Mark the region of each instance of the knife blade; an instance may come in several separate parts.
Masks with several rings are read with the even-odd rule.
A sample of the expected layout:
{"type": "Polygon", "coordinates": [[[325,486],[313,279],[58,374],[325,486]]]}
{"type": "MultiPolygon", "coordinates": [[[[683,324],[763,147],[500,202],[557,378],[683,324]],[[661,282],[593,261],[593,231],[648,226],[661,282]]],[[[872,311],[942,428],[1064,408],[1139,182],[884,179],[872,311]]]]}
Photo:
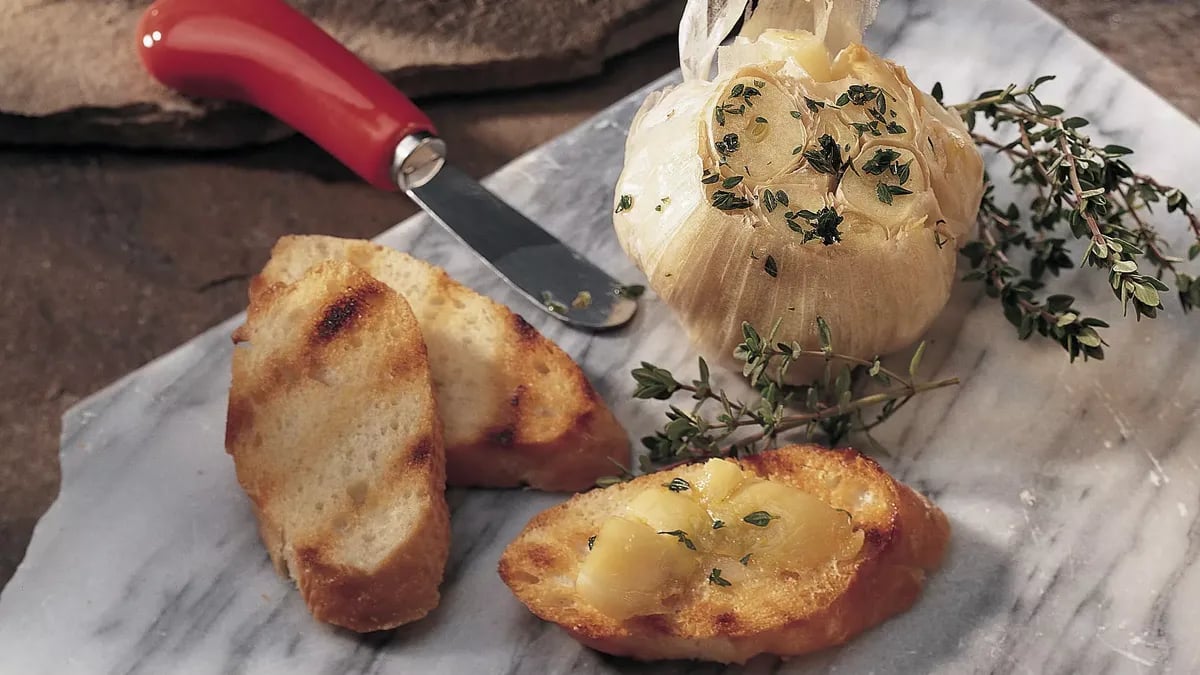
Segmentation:
{"type": "Polygon", "coordinates": [[[593,329],[611,328],[626,323],[636,311],[637,303],[621,293],[621,285],[589,261],[554,237],[457,168],[447,163],[422,185],[405,190],[407,194],[457,239],[475,251],[488,266],[525,297],[567,323],[593,329]]]}

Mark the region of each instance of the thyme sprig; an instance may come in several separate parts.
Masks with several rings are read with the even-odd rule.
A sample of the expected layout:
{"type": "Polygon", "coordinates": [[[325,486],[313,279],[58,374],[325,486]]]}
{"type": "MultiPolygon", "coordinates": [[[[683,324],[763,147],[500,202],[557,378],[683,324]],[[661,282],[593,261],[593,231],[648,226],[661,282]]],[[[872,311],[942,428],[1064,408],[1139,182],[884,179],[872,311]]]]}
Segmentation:
{"type": "MultiPolygon", "coordinates": [[[[1082,130],[1090,123],[1082,117],[1066,116],[1062,108],[1042,102],[1036,90],[1054,77],[1044,75],[1028,86],[983,92],[973,100],[947,107],[963,116],[977,144],[1007,158],[1012,165],[1008,176],[1014,185],[1031,187],[1031,199],[1023,208],[1014,203],[1001,205],[991,178],[985,176],[985,191],[977,219],[978,237],[960,249],[972,268],[965,278],[983,283],[989,296],[1000,299],[1006,317],[1017,329],[1020,340],[1037,333],[1057,341],[1074,361],[1076,357],[1103,359],[1105,343],[1098,329],[1109,327],[1103,320],[1085,315],[1072,296],[1062,294],[1042,295],[1047,278],[1075,266],[1069,241],[1078,240],[1087,243],[1080,264],[1104,270],[1111,290],[1127,315],[1132,307],[1135,318],[1155,318],[1162,306],[1162,294],[1171,288],[1162,280],[1170,274],[1185,313],[1200,304],[1200,281],[1183,270],[1184,259],[1172,255],[1163,239],[1145,217],[1156,204],[1165,204],[1167,213],[1178,213],[1185,217],[1196,240],[1188,249],[1188,260],[1200,256],[1200,219],[1185,193],[1134,171],[1124,158],[1133,151],[1120,145],[1098,145],[1082,130]],[[976,129],[986,122],[995,135],[985,135],[976,129]],[[1012,259],[1018,253],[1028,260],[1021,265],[1012,259]]],[[[940,84],[932,92],[940,102],[940,84]]]]}
{"type": "Polygon", "coordinates": [[[714,457],[741,456],[774,446],[784,432],[795,432],[789,440],[810,440],[834,446],[854,433],[867,433],[897,412],[917,394],[957,384],[957,377],[931,381],[917,378],[925,346],[923,342],[910,357],[908,373],[901,373],[884,366],[879,359],[865,360],[835,352],[831,332],[825,320],[817,318],[820,349],[804,349],[797,343],[775,342],[778,320],[764,338],[749,322],[742,325],[743,339],[733,354],[743,365],[743,375],[759,397],[753,401],[732,400],[726,392],[713,384],[707,363],[701,357],[698,362],[699,377],[689,383],[680,382],[670,371],[646,362],[631,372],[636,384],[635,398],[667,400],[684,391],[696,402],[688,409],[670,404],[663,429],[641,440],[649,452],[643,459],[642,470],[714,457]],[[816,359],[824,363],[823,374],[806,385],[789,385],[784,382],[789,369],[796,361],[816,359]],[[856,395],[853,387],[856,377],[870,379],[873,390],[856,395]]]}

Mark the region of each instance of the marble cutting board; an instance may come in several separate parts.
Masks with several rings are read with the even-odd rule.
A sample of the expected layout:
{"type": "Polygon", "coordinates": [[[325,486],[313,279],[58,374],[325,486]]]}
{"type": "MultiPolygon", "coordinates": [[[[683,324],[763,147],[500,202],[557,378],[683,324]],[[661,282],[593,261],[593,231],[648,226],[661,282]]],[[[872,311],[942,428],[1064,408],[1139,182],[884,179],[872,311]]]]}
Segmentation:
{"type": "MultiPolygon", "coordinates": [[[[914,609],[837,649],[784,663],[766,657],[751,661],[744,672],[945,673],[1200,673],[1200,467],[1200,317],[1181,317],[1173,300],[1165,318],[1139,324],[1114,320],[1109,361],[1070,365],[1056,345],[1016,341],[994,304],[963,286],[933,331],[927,369],[964,379],[961,387],[920,398],[882,433],[891,454],[878,459],[895,474],[939,501],[954,529],[949,558],[914,609]]],[[[360,636],[313,623],[295,592],[272,572],[222,444],[233,318],[130,375],[71,410],[63,421],[61,495],[38,525],[25,560],[0,597],[0,673],[364,673],[741,672],[710,664],[637,664],[592,653],[526,612],[494,574],[499,553],[531,515],[562,498],[523,491],[451,491],[453,547],[440,607],[426,620],[391,632],[360,636]]],[[[1094,119],[1096,134],[1139,150],[1134,163],[1161,179],[1200,194],[1200,128],[1025,0],[887,0],[868,39],[874,48],[904,64],[923,87],[940,78],[951,100],[1051,71],[1060,77],[1044,97],[1094,119]]],[[[638,279],[609,228],[610,189],[620,168],[625,128],[647,90],[669,83],[669,78],[633,94],[580,128],[502,169],[487,182],[517,206],[622,279],[638,279]]],[[[630,400],[629,370],[643,359],[689,374],[694,362],[677,324],[652,296],[630,329],[596,337],[574,332],[522,304],[446,234],[421,216],[385,232],[380,241],[443,265],[459,279],[514,307],[577,358],[634,437],[646,434],[658,424],[660,406],[630,400]]],[[[1067,275],[1062,287],[1090,306],[1113,308],[1098,277],[1067,275]]],[[[1169,232],[1177,245],[1185,239],[1178,221],[1169,232]]]]}

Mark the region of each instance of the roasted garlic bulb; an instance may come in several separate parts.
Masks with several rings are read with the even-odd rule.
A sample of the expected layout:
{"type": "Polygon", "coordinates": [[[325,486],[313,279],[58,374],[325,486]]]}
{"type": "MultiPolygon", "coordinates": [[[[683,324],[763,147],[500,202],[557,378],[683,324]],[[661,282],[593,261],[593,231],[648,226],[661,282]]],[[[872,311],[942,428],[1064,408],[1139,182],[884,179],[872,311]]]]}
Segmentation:
{"type": "MultiPolygon", "coordinates": [[[[680,44],[685,80],[680,86],[650,95],[629,131],[624,170],[616,186],[614,223],[619,240],[658,294],[674,309],[700,349],[708,358],[730,364],[743,320],[765,328],[782,319],[777,339],[817,346],[816,318],[821,315],[832,328],[838,352],[865,358],[901,349],[916,341],[945,305],[955,277],[957,251],[975,218],[982,192],[982,160],[962,121],[912,84],[903,68],[876,55],[859,43],[863,2],[829,0],[762,3],[732,44],[716,49],[717,75],[709,81],[711,33],[680,44]]],[[[802,367],[789,371],[793,380],[809,376],[802,367]]],[[[708,31],[721,29],[709,8],[708,31]]]]}

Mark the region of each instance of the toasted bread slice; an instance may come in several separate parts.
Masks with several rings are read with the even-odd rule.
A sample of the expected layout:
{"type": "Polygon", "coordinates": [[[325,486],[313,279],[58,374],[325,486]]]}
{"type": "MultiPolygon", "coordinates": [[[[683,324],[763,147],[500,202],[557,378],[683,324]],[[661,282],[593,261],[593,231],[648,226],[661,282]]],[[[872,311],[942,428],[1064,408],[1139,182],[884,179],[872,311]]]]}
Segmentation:
{"type": "Polygon", "coordinates": [[[427,345],[439,410],[445,425],[448,483],[453,486],[510,487],[524,485],[548,491],[574,491],[592,487],[598,477],[618,473],[612,460],[629,465],[629,438],[576,364],[562,350],[508,308],[454,281],[444,270],[400,252],[365,241],[321,236],[284,236],[275,244],[270,261],[251,285],[251,301],[275,283],[294,281],[311,266],[325,259],[348,260],[406,297],[418,320],[427,345]]]}
{"type": "MultiPolygon", "coordinates": [[[[678,547],[667,554],[698,556],[698,575],[663,600],[661,610],[618,619],[581,598],[585,558],[600,551],[601,541],[593,539],[611,517],[630,513],[629,503],[649,490],[664,490],[676,477],[703,485],[707,465],[697,464],[646,475],[623,484],[579,495],[536,516],[503,553],[498,572],[519,599],[541,618],[558,624],[579,641],[602,652],[641,659],[697,659],[739,664],[760,653],[794,656],[841,643],[873,625],[912,606],[918,596],[926,573],[939,567],[950,531],[944,514],[923,497],[891,478],[873,461],[851,450],[829,450],[812,446],[793,446],[740,459],[740,468],[748,475],[801,490],[800,501],[813,498],[819,508],[836,514],[829,507],[850,513],[850,520],[840,520],[850,546],[843,557],[830,557],[808,569],[785,569],[736,552],[719,564],[708,558],[722,543],[712,543],[719,536],[759,536],[780,525],[773,520],[734,517],[708,527],[709,510],[683,547],[675,541],[679,526],[649,527],[650,536],[678,547]]],[[[635,575],[653,574],[671,560],[617,560],[635,575]]],[[[788,533],[782,544],[795,546],[794,538],[788,533]]],[[[759,507],[779,513],[777,504],[759,507]]],[[[807,550],[810,543],[800,542],[799,551],[807,550]]]]}
{"type": "Polygon", "coordinates": [[[227,417],[226,446],[235,463],[238,480],[253,502],[264,542],[279,574],[294,578],[307,605],[316,619],[362,632],[389,628],[421,618],[436,606],[449,548],[449,516],[444,494],[444,449],[424,344],[418,325],[404,299],[385,285],[345,262],[327,262],[314,267],[292,284],[263,290],[250,305],[246,323],[234,333],[233,376],[227,417]]]}

